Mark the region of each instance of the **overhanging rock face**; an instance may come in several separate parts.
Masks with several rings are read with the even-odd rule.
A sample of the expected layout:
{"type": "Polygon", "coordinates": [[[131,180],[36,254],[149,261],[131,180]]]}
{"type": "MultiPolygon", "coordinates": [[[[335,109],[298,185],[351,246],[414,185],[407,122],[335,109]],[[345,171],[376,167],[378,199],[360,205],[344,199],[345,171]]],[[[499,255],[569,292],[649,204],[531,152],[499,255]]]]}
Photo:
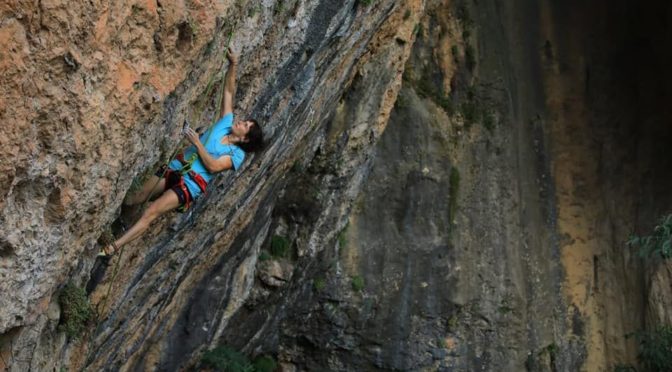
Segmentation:
{"type": "Polygon", "coordinates": [[[134,4],[96,4],[74,8],[65,2],[1,5],[0,43],[4,45],[0,111],[4,123],[2,173],[2,246],[0,326],[4,367],[12,370],[49,369],[62,365],[99,369],[172,367],[193,365],[199,352],[222,336],[232,313],[239,308],[249,294],[260,246],[266,242],[275,200],[293,163],[309,164],[318,153],[333,163],[323,185],[315,230],[299,251],[306,257],[314,257],[342,221],[366,171],[365,163],[374,143],[382,132],[400,85],[401,73],[412,44],[414,26],[422,12],[423,2],[378,1],[371,4],[353,1],[203,2],[193,3],[151,1],[134,4]],[[265,152],[248,158],[242,172],[221,175],[189,217],[172,223],[169,216],[155,224],[143,238],[127,246],[90,297],[100,316],[82,342],[66,343],[64,334],[56,332],[59,314],[55,293],[68,279],[84,285],[95,258],[96,241],[116,217],[122,200],[135,176],[146,174],[170,155],[180,139],[181,123],[185,118],[206,126],[212,119],[213,97],[203,97],[207,87],[225,66],[224,52],[230,32],[234,32],[230,46],[241,53],[235,113],[260,119],[269,140],[265,152]],[[343,108],[344,92],[357,83],[364,87],[360,102],[343,108]],[[350,118],[337,129],[328,127],[336,114],[350,118]],[[165,354],[174,348],[182,354],[165,354]],[[190,334],[186,342],[181,331],[190,334]]]}
{"type": "Polygon", "coordinates": [[[284,370],[470,370],[545,371],[608,370],[636,362],[637,344],[623,334],[670,323],[669,263],[644,264],[622,243],[631,231],[646,232],[671,203],[669,104],[672,54],[660,45],[669,45],[670,6],[662,1],[639,5],[626,1],[578,2],[409,0],[124,1],[115,3],[17,0],[0,5],[0,323],[0,370],[189,370],[201,368],[203,352],[221,344],[249,356],[272,355],[284,370]],[[142,238],[124,247],[107,268],[94,259],[102,237],[120,232],[121,201],[130,189],[168,159],[180,143],[183,121],[197,128],[212,123],[228,45],[240,53],[235,115],[259,119],[268,141],[264,152],[248,156],[241,171],[221,173],[187,215],[170,214],[155,222],[142,238]],[[65,316],[57,298],[67,282],[86,289],[96,313],[79,339],[68,339],[59,326],[65,316]]]}

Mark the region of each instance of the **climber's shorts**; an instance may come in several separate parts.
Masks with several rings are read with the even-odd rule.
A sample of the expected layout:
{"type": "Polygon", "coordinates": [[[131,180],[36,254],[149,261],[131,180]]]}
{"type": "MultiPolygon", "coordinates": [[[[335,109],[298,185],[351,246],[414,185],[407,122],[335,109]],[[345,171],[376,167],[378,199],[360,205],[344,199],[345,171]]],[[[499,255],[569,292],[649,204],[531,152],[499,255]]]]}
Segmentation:
{"type": "Polygon", "coordinates": [[[178,172],[164,165],[156,172],[156,176],[160,178],[162,177],[165,178],[165,183],[164,192],[170,189],[174,191],[177,195],[179,202],[179,206],[182,207],[188,205],[193,199],[190,193],[183,180],[183,176],[178,172]]]}

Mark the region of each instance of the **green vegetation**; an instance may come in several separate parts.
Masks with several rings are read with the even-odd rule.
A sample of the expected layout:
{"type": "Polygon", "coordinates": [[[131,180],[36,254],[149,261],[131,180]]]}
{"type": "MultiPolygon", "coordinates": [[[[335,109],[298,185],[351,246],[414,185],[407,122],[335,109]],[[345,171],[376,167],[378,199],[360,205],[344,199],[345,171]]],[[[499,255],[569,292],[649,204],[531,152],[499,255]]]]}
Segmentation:
{"type": "Polygon", "coordinates": [[[277,362],[271,356],[263,356],[257,357],[252,363],[247,356],[226,346],[219,346],[214,349],[205,352],[201,360],[202,366],[211,368],[217,371],[230,372],[273,372],[277,367],[277,362]]]}
{"type": "Polygon", "coordinates": [[[410,18],[411,14],[412,14],[410,9],[407,9],[404,14],[404,15],[403,19],[406,20],[409,18],[410,18]]]}
{"type": "Polygon", "coordinates": [[[272,257],[267,251],[263,250],[262,250],[258,258],[260,262],[261,261],[266,261],[272,259],[272,257]]]}
{"type": "Polygon", "coordinates": [[[290,172],[296,173],[300,173],[304,171],[305,170],[300,161],[301,160],[296,160],[292,165],[291,169],[290,167],[290,172]]]}
{"type": "Polygon", "coordinates": [[[542,350],[542,354],[543,352],[547,352],[551,355],[553,355],[557,354],[558,350],[559,349],[557,344],[556,343],[552,343],[550,344],[542,350]]]}
{"type": "Polygon", "coordinates": [[[614,372],[637,372],[636,368],[631,365],[629,365],[619,364],[614,367],[614,372]]]}
{"type": "Polygon", "coordinates": [[[527,359],[525,364],[527,371],[536,371],[547,370],[549,366],[555,371],[556,358],[559,348],[557,344],[551,343],[536,352],[532,351],[528,353],[527,359]]]}
{"type": "Polygon", "coordinates": [[[464,2],[458,5],[456,13],[457,17],[461,24],[463,29],[462,34],[462,40],[464,41],[465,45],[464,49],[466,66],[470,72],[473,72],[476,66],[477,62],[476,57],[476,53],[474,47],[469,43],[469,39],[471,35],[471,30],[474,24],[474,22],[471,17],[468,7],[464,2]]]}
{"type": "Polygon", "coordinates": [[[347,233],[349,225],[349,223],[345,225],[345,226],[340,232],[338,236],[338,244],[340,249],[345,249],[348,243],[347,238],[347,233]]]}
{"type": "Polygon", "coordinates": [[[413,32],[416,36],[417,37],[422,37],[423,31],[423,25],[420,23],[419,23],[414,27],[414,31],[413,32]]]}
{"type": "Polygon", "coordinates": [[[206,45],[204,53],[206,56],[210,56],[211,55],[214,48],[214,40],[210,40],[206,45]]]}
{"type": "Polygon", "coordinates": [[[285,1],[283,0],[278,0],[275,5],[273,11],[274,15],[277,15],[283,13],[285,9],[285,1]]]}
{"type": "Polygon", "coordinates": [[[486,129],[490,132],[493,131],[496,124],[496,119],[494,113],[488,109],[479,97],[475,93],[472,88],[467,94],[466,101],[462,102],[460,106],[460,111],[461,115],[464,120],[465,127],[469,128],[472,125],[481,122],[486,129]]]}
{"type": "Polygon", "coordinates": [[[470,72],[473,72],[475,68],[477,63],[476,61],[475,50],[473,46],[471,44],[467,43],[465,47],[465,61],[466,65],[470,72]]]}
{"type": "Polygon", "coordinates": [[[282,236],[274,235],[271,239],[271,246],[270,250],[271,254],[274,258],[289,258],[290,252],[290,243],[288,239],[282,236]]]}
{"type": "Polygon", "coordinates": [[[470,29],[474,26],[474,22],[471,16],[469,9],[464,2],[459,4],[457,8],[456,14],[457,18],[461,24],[463,29],[463,39],[465,40],[469,38],[470,34],[470,29]]]}
{"type": "Polygon", "coordinates": [[[456,13],[457,19],[466,27],[470,27],[473,23],[469,10],[467,6],[464,2],[463,2],[458,5],[456,13]]]}
{"type": "Polygon", "coordinates": [[[372,4],[375,1],[373,0],[359,0],[358,3],[364,6],[368,6],[372,4]]]}
{"type": "Polygon", "coordinates": [[[212,350],[207,351],[202,358],[202,363],[204,366],[212,368],[218,371],[233,372],[254,372],[255,369],[246,356],[232,349],[225,346],[220,346],[212,350]]]}
{"type": "Polygon", "coordinates": [[[181,28],[180,26],[180,30],[182,33],[182,37],[185,38],[184,40],[188,41],[190,44],[193,39],[198,33],[198,23],[191,19],[192,18],[188,18],[183,22],[181,28]],[[188,35],[184,33],[188,31],[188,35]]]}
{"type": "Polygon", "coordinates": [[[453,115],[455,111],[455,108],[453,103],[450,97],[446,95],[442,96],[436,101],[440,107],[442,107],[445,112],[450,115],[453,115]]]}
{"type": "Polygon", "coordinates": [[[483,114],[483,126],[490,132],[494,131],[495,123],[495,119],[494,115],[490,112],[486,110],[483,114]]]}
{"type": "Polygon", "coordinates": [[[61,308],[61,316],[59,330],[65,332],[69,338],[78,339],[82,334],[86,327],[86,323],[92,318],[93,311],[84,290],[72,283],[68,283],[63,289],[59,296],[58,301],[61,308]]]}
{"type": "Polygon", "coordinates": [[[498,311],[499,313],[505,315],[503,314],[508,314],[512,312],[513,310],[514,309],[506,305],[503,305],[498,307],[498,311]]]}
{"type": "Polygon", "coordinates": [[[364,281],[363,277],[359,276],[354,276],[351,281],[351,286],[354,291],[358,292],[362,290],[363,290],[365,284],[364,281]]]}
{"type": "Polygon", "coordinates": [[[401,109],[409,107],[408,100],[400,91],[400,95],[399,93],[395,102],[395,107],[399,108],[401,109]]]}
{"type": "Polygon", "coordinates": [[[459,63],[459,49],[457,45],[452,45],[451,48],[451,55],[452,53],[454,63],[457,64],[459,63]]]}
{"type": "Polygon", "coordinates": [[[460,107],[462,116],[464,120],[466,126],[469,127],[473,124],[478,122],[481,118],[481,112],[475,100],[469,100],[462,103],[460,107]]]}
{"type": "MultiPolygon", "coordinates": [[[[427,71],[425,70],[420,78],[412,83],[417,94],[422,97],[431,99],[439,106],[443,108],[446,113],[450,115],[454,114],[454,105],[450,97],[444,94],[442,89],[432,82],[427,71]]],[[[411,76],[407,76],[407,81],[412,80],[411,76]]]]}
{"type": "Polygon", "coordinates": [[[449,179],[449,215],[451,223],[454,223],[455,218],[458,206],[457,205],[457,201],[459,193],[460,175],[458,170],[454,165],[451,169],[449,179]]]}
{"type": "Polygon", "coordinates": [[[437,94],[435,85],[430,81],[430,79],[423,74],[415,83],[416,92],[422,97],[431,98],[435,98],[440,95],[437,94]]]}
{"type": "Polygon", "coordinates": [[[654,229],[651,235],[641,237],[634,235],[631,236],[627,243],[631,247],[639,247],[639,254],[642,258],[653,256],[657,256],[666,259],[672,257],[672,214],[669,215],[662,217],[659,224],[654,229]]]}
{"type": "Polygon", "coordinates": [[[252,18],[261,11],[261,6],[257,4],[248,9],[248,17],[251,18],[252,18]]]}
{"type": "Polygon", "coordinates": [[[672,326],[661,326],[652,331],[644,331],[633,334],[639,343],[639,350],[638,359],[645,371],[672,371],[672,326]]]}
{"type": "Polygon", "coordinates": [[[323,278],[315,278],[313,282],[313,286],[315,291],[320,292],[326,287],[326,280],[323,278]]]}
{"type": "Polygon", "coordinates": [[[498,313],[503,315],[511,313],[514,309],[508,298],[506,298],[501,300],[499,305],[497,309],[498,313]]]}
{"type": "Polygon", "coordinates": [[[455,332],[458,324],[458,315],[455,313],[451,315],[451,316],[448,320],[448,330],[452,332],[455,332]]]}
{"type": "Polygon", "coordinates": [[[254,372],[272,372],[276,370],[278,366],[276,361],[272,357],[268,356],[261,356],[256,358],[253,362],[254,372]]]}

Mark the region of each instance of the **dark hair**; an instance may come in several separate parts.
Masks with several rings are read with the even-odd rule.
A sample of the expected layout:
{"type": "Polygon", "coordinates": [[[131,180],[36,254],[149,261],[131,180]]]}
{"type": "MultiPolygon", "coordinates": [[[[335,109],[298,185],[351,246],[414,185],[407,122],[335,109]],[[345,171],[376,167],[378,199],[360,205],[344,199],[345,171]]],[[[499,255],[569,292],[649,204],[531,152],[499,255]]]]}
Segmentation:
{"type": "Polygon", "coordinates": [[[256,152],[260,151],[263,147],[263,135],[262,130],[256,119],[246,119],[253,123],[248,132],[246,137],[249,141],[238,143],[238,146],[246,152],[256,152]]]}

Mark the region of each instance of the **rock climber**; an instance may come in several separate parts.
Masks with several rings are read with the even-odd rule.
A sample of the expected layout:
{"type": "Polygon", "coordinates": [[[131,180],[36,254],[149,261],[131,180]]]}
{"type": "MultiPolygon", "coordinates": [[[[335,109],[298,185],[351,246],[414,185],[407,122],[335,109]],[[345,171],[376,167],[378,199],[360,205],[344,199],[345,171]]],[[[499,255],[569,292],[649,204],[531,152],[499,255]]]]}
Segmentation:
{"type": "Polygon", "coordinates": [[[224,89],[220,115],[221,119],[200,136],[192,129],[187,127],[184,131],[185,136],[192,145],[168,164],[167,168],[163,168],[144,183],[138,192],[129,194],[124,201],[124,205],[137,205],[159,194],[162,194],[149,205],[137,222],[118,239],[101,250],[99,256],[111,256],[124,245],[141,236],[153,221],[163,214],[177,208],[187,209],[191,202],[202,195],[208,182],[213,178],[215,173],[231,169],[239,170],[247,152],[255,152],[261,149],[263,142],[263,135],[259,123],[253,119],[234,121],[234,116],[232,112],[235,89],[235,80],[238,57],[228,47],[226,54],[229,64],[224,80],[224,89]]]}

